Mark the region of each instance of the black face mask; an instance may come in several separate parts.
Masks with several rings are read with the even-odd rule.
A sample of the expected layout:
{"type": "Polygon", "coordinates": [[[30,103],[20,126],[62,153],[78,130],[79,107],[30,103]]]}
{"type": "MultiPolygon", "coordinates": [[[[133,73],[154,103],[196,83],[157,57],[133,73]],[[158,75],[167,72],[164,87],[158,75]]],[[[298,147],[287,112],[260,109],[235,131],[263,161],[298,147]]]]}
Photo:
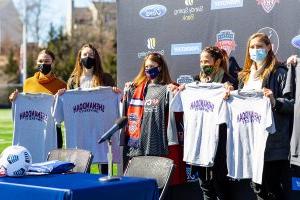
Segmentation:
{"type": "Polygon", "coordinates": [[[95,59],[94,58],[86,57],[85,58],[81,58],[80,62],[82,66],[83,66],[87,69],[90,69],[95,66],[95,59]]]}
{"type": "Polygon", "coordinates": [[[37,68],[42,74],[47,75],[49,72],[50,74],[51,68],[51,64],[42,64],[37,67],[37,68]]]}

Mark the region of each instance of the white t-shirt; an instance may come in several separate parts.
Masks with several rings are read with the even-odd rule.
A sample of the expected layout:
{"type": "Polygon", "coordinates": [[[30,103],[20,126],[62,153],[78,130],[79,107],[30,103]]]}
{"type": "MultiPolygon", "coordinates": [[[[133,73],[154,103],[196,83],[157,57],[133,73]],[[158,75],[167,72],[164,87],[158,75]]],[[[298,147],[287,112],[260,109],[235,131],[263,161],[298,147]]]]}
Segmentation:
{"type": "Polygon", "coordinates": [[[184,112],[184,155],[183,160],[190,164],[208,167],[213,166],[219,138],[219,124],[225,123],[226,119],[224,119],[226,112],[225,102],[223,100],[224,90],[223,84],[213,83],[206,83],[194,82],[186,85],[184,90],[180,92],[176,95],[171,103],[171,110],[175,112],[184,112]]]}
{"type": "Polygon", "coordinates": [[[84,89],[88,89],[92,88],[92,75],[87,75],[89,76],[81,76],[80,79],[80,88],[84,89]]]}
{"type": "Polygon", "coordinates": [[[246,90],[260,90],[262,87],[262,80],[259,75],[263,72],[264,68],[264,66],[263,66],[258,69],[257,70],[254,64],[252,64],[250,73],[249,78],[245,84],[244,83],[243,89],[246,90]]]}
{"type": "Polygon", "coordinates": [[[55,124],[54,120],[52,116],[52,110],[54,102],[54,96],[47,94],[26,94],[20,93],[16,99],[13,103],[12,111],[13,115],[13,124],[14,128],[13,139],[13,145],[19,145],[23,146],[27,148],[31,154],[34,163],[37,162],[44,162],[47,158],[48,152],[56,148],[57,148],[57,137],[55,124]]]}
{"type": "MultiPolygon", "coordinates": [[[[107,163],[107,154],[108,150],[106,142],[99,144],[97,143],[98,139],[108,130],[113,126],[116,120],[120,116],[119,111],[119,95],[113,92],[111,87],[97,87],[97,88],[81,90],[81,89],[68,90],[62,95],[57,98],[54,107],[54,118],[58,123],[65,122],[66,138],[66,144],[67,148],[77,148],[89,150],[93,153],[94,157],[93,162],[103,163],[107,163]]],[[[112,138],[114,162],[120,162],[119,137],[116,132],[112,138]]]]}
{"type": "Polygon", "coordinates": [[[264,160],[264,155],[266,143],[269,133],[276,133],[270,101],[268,97],[263,97],[262,93],[252,92],[243,95],[238,93],[237,91],[232,92],[230,97],[227,101],[228,112],[227,123],[228,130],[227,141],[227,158],[228,176],[237,179],[243,179],[252,178],[253,182],[261,184],[264,160]]]}

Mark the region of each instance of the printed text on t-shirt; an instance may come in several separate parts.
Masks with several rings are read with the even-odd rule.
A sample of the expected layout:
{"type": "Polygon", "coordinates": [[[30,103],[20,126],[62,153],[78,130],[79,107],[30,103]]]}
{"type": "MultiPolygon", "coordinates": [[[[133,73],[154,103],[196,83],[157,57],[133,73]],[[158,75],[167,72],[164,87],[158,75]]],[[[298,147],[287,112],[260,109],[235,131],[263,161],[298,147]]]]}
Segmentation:
{"type": "Polygon", "coordinates": [[[105,109],[104,105],[96,102],[85,102],[78,104],[74,106],[73,107],[73,111],[74,113],[79,112],[79,113],[86,112],[95,112],[97,113],[101,111],[102,112],[104,112],[104,107],[105,109]]]}

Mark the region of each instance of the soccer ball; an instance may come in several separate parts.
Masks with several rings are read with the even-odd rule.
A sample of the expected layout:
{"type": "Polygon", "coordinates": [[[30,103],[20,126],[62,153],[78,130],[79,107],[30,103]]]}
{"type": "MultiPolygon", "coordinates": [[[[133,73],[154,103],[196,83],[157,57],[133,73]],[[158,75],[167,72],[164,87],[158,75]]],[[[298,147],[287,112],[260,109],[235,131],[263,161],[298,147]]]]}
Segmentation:
{"type": "Polygon", "coordinates": [[[23,176],[28,170],[28,169],[32,162],[32,158],[29,152],[25,147],[21,146],[11,146],[4,149],[4,150],[0,156],[0,171],[6,175],[9,176],[23,176]]]}

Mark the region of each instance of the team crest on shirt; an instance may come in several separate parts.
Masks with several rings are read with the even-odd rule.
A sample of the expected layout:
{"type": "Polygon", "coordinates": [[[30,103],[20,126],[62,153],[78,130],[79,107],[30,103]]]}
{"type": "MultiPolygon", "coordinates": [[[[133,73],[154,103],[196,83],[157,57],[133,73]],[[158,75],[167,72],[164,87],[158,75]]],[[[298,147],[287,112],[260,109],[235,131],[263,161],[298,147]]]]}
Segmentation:
{"type": "Polygon", "coordinates": [[[221,49],[224,49],[227,53],[228,57],[232,51],[235,50],[236,44],[235,39],[234,41],[235,33],[231,30],[222,30],[216,35],[216,39],[217,41],[215,45],[221,49]]]}
{"type": "Polygon", "coordinates": [[[258,5],[261,5],[263,9],[266,13],[270,13],[274,7],[277,2],[279,4],[280,3],[279,0],[257,0],[258,5]]]}
{"type": "Polygon", "coordinates": [[[153,99],[147,99],[145,102],[145,106],[157,106],[159,104],[159,100],[155,98],[153,99]]]}
{"type": "Polygon", "coordinates": [[[158,112],[159,104],[159,99],[155,98],[151,99],[149,99],[145,100],[144,111],[147,112],[158,112]]]}
{"type": "Polygon", "coordinates": [[[261,115],[256,112],[252,111],[247,111],[243,112],[239,114],[238,113],[237,120],[238,122],[244,124],[252,123],[257,122],[260,124],[261,122],[261,115]]]}

